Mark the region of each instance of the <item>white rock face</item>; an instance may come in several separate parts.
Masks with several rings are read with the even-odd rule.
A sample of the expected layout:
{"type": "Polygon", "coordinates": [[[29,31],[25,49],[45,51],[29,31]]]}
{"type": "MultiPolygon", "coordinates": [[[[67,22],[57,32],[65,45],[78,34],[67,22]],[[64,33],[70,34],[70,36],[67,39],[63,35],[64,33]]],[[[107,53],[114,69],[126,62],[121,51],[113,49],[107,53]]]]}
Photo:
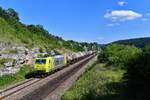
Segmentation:
{"type": "Polygon", "coordinates": [[[20,68],[10,67],[6,67],[8,68],[5,68],[1,70],[0,71],[0,76],[12,74],[14,74],[20,70],[20,68]]]}
{"type": "Polygon", "coordinates": [[[8,62],[4,63],[4,66],[7,67],[12,67],[13,66],[13,62],[11,61],[12,62],[8,62]]]}
{"type": "Polygon", "coordinates": [[[4,43],[0,43],[0,59],[12,59],[10,60],[9,60],[2,65],[3,67],[0,68],[0,76],[12,74],[14,74],[19,71],[22,65],[27,64],[33,64],[34,62],[34,60],[33,59],[38,56],[39,52],[40,54],[39,48],[35,48],[29,49],[24,46],[14,46],[4,43]],[[14,53],[10,52],[7,51],[9,51],[18,51],[14,53]],[[6,51],[8,52],[7,53],[5,52],[6,51]]]}

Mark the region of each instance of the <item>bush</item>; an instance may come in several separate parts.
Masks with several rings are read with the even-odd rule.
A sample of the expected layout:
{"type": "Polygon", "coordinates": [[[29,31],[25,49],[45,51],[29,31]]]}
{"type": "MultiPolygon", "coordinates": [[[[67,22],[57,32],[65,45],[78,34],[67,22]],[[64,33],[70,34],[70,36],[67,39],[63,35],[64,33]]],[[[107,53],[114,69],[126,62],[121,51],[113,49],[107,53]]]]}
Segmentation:
{"type": "Polygon", "coordinates": [[[99,53],[98,58],[98,62],[99,62],[103,63],[107,61],[105,53],[102,51],[103,52],[99,53]]]}
{"type": "Polygon", "coordinates": [[[128,65],[127,72],[125,75],[125,77],[127,80],[128,86],[128,90],[129,96],[130,96],[134,99],[138,100],[142,100],[146,99],[147,100],[147,99],[150,95],[150,46],[146,46],[143,50],[143,52],[141,54],[137,55],[137,57],[131,60],[128,65]]]}
{"type": "Polygon", "coordinates": [[[100,54],[98,58],[99,58],[99,60],[105,61],[109,63],[110,64],[112,64],[116,66],[120,66],[124,68],[126,68],[126,67],[128,63],[132,58],[136,57],[136,55],[141,53],[142,52],[141,49],[137,48],[134,46],[122,45],[116,44],[112,44],[108,46],[104,49],[103,53],[100,54]]]}
{"type": "Polygon", "coordinates": [[[150,45],[147,45],[145,48],[141,49],[137,48],[133,46],[121,45],[116,44],[112,44],[112,45],[107,46],[104,50],[98,57],[100,61],[105,61],[111,64],[118,66],[122,66],[126,69],[126,73],[124,74],[124,78],[126,81],[128,88],[128,95],[131,100],[147,100],[148,97],[149,99],[150,93],[150,45]],[[105,58],[102,58],[103,57],[105,58]]]}

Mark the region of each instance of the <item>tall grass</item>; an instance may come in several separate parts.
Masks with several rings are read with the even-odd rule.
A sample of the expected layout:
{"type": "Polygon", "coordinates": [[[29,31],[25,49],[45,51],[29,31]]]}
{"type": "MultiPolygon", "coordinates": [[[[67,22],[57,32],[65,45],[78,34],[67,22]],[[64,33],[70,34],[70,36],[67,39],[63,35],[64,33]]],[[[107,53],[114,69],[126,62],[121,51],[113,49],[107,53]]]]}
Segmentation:
{"type": "Polygon", "coordinates": [[[73,86],[71,89],[70,89],[63,95],[62,100],[101,100],[99,99],[106,100],[122,100],[124,98],[123,93],[125,85],[124,83],[123,85],[123,79],[122,79],[124,72],[125,71],[116,68],[110,67],[105,67],[105,64],[98,64],[95,66],[93,66],[93,68],[85,73],[73,86]]]}
{"type": "Polygon", "coordinates": [[[0,42],[9,43],[18,44],[22,44],[20,45],[24,44],[27,48],[39,47],[49,50],[56,49],[60,49],[64,48],[68,50],[76,51],[83,50],[83,47],[79,47],[78,45],[72,44],[69,42],[62,39],[57,38],[54,36],[50,35],[50,33],[46,35],[44,35],[44,33],[45,29],[44,28],[42,32],[40,31],[35,32],[35,33],[27,28],[27,26],[19,22],[15,22],[14,24],[9,24],[12,22],[7,21],[4,19],[0,17],[0,42]],[[73,48],[71,47],[72,45],[73,47],[73,48]]]}

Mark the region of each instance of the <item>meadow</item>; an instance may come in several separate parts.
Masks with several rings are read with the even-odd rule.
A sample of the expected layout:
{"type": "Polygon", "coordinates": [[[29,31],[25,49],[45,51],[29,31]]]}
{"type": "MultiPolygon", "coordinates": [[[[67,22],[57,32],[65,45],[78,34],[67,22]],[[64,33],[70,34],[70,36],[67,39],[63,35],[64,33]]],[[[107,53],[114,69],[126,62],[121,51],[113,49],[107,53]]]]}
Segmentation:
{"type": "Polygon", "coordinates": [[[102,63],[98,63],[98,64],[91,66],[90,70],[89,70],[74,84],[72,88],[71,88],[63,95],[62,100],[101,100],[123,100],[125,95],[125,89],[126,85],[124,84],[124,80],[122,78],[125,71],[111,66],[107,66],[106,64],[102,63]]]}

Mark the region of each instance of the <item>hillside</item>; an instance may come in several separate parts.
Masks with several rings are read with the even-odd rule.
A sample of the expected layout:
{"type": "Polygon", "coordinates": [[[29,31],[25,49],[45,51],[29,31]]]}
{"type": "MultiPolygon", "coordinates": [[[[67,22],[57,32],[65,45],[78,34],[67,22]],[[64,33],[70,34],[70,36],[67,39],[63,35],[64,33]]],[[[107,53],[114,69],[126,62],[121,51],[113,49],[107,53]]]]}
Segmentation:
{"type": "Polygon", "coordinates": [[[121,40],[113,42],[112,43],[122,44],[129,45],[135,45],[137,47],[143,48],[144,46],[150,44],[150,37],[146,37],[142,38],[137,38],[133,39],[121,40]]]}
{"type": "Polygon", "coordinates": [[[38,56],[46,54],[49,55],[63,54],[66,53],[81,51],[90,50],[95,50],[99,48],[97,43],[90,43],[82,42],[82,43],[71,40],[67,40],[67,41],[61,38],[62,37],[55,36],[50,33],[41,25],[36,25],[30,24],[32,25],[27,25],[19,21],[19,15],[14,9],[10,8],[6,10],[0,7],[0,76],[11,74],[15,73],[19,71],[21,66],[23,66],[26,64],[34,64],[34,58],[38,57],[38,56]]]}
{"type": "Polygon", "coordinates": [[[27,25],[20,22],[18,13],[14,10],[15,9],[10,8],[6,10],[5,10],[0,7],[0,42],[4,42],[10,44],[19,44],[24,45],[28,48],[39,47],[42,49],[49,50],[47,51],[56,49],[66,51],[82,51],[86,48],[87,49],[91,49],[98,44],[95,43],[81,43],[77,42],[70,40],[72,41],[66,41],[61,38],[62,37],[55,36],[51,34],[41,25],[27,25]]]}

